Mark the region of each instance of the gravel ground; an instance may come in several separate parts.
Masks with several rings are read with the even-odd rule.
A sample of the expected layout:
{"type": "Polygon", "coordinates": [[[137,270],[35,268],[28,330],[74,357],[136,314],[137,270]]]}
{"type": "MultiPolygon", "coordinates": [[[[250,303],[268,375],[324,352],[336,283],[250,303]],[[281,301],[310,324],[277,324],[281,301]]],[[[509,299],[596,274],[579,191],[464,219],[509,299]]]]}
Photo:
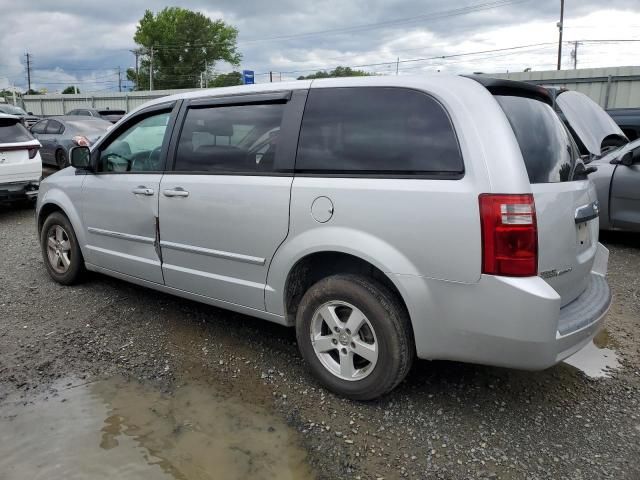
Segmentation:
{"type": "Polygon", "coordinates": [[[306,372],[298,353],[293,330],[255,319],[144,289],[103,276],[91,275],[86,283],[75,287],[63,287],[50,280],[41,261],[31,208],[0,207],[0,402],[10,394],[21,394],[26,400],[45,390],[58,379],[72,376],[90,379],[120,374],[167,391],[194,378],[211,382],[217,390],[241,400],[263,405],[282,416],[295,429],[319,478],[566,479],[640,479],[640,236],[625,234],[608,235],[603,239],[611,251],[609,280],[615,295],[605,335],[599,338],[619,353],[623,367],[607,379],[590,379],[565,363],[542,372],[525,372],[448,362],[419,361],[401,387],[377,402],[357,403],[341,399],[321,389],[306,372]]]}

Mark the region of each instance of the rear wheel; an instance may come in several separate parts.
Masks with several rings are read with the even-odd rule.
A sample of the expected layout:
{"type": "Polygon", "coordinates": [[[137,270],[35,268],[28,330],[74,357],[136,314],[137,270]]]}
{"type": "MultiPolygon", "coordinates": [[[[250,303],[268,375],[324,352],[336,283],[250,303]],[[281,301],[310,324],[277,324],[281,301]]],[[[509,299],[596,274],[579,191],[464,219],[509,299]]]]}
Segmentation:
{"type": "Polygon", "coordinates": [[[67,167],[68,166],[68,162],[67,157],[64,151],[65,150],[58,149],[60,150],[57,150],[55,155],[56,163],[59,169],[63,169],[67,167]]]}
{"type": "Polygon", "coordinates": [[[414,347],[408,315],[397,297],[384,286],[374,280],[358,275],[342,274],[328,277],[313,285],[305,294],[298,309],[296,324],[298,345],[313,374],[329,389],[343,396],[357,400],[369,400],[388,393],[404,379],[410,368],[414,357],[414,347]]]}
{"type": "Polygon", "coordinates": [[[41,234],[41,245],[44,262],[50,276],[59,283],[66,285],[77,283],[85,272],[84,260],[73,229],[68,219],[60,212],[55,212],[48,216],[44,223],[41,234]]]}

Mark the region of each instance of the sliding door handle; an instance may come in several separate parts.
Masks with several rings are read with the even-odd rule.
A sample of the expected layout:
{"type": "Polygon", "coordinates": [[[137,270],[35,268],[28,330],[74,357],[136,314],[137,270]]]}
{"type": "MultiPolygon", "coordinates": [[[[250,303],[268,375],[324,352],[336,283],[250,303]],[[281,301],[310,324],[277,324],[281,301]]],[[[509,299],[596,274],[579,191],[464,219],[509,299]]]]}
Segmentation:
{"type": "Polygon", "coordinates": [[[181,187],[177,187],[174,189],[169,189],[163,190],[163,195],[167,197],[187,197],[189,196],[189,192],[185,190],[181,187]]]}

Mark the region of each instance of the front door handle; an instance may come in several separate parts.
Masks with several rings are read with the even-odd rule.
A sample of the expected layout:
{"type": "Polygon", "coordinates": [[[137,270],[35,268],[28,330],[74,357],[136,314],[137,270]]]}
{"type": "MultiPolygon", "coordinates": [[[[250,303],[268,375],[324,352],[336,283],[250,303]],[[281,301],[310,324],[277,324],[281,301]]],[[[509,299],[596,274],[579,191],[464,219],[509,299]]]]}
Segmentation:
{"type": "Polygon", "coordinates": [[[144,186],[138,186],[132,190],[132,193],[137,195],[141,195],[150,196],[154,195],[154,190],[150,188],[148,188],[144,186]]]}
{"type": "Polygon", "coordinates": [[[171,189],[163,190],[163,192],[164,196],[169,197],[187,197],[189,196],[189,192],[185,190],[181,187],[176,187],[175,189],[171,189]]]}

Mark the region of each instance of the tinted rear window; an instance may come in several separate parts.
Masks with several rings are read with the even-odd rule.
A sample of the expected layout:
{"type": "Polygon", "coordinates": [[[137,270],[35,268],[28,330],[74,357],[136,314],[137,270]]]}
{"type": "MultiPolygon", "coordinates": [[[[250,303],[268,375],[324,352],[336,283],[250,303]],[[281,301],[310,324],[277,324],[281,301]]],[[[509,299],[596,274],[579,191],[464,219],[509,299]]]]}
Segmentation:
{"type": "Polygon", "coordinates": [[[33,137],[27,129],[20,123],[12,119],[0,119],[0,143],[14,143],[25,142],[33,140],[33,137]]]}
{"type": "Polygon", "coordinates": [[[339,88],[311,89],[306,105],[295,169],[302,172],[365,174],[369,173],[459,175],[463,172],[463,163],[456,136],[448,116],[443,108],[435,99],[421,92],[397,88],[364,87],[360,88],[339,88]]]}
{"type": "MultiPolygon", "coordinates": [[[[520,147],[528,175],[531,183],[551,183],[569,181],[574,179],[575,170],[582,171],[584,166],[580,160],[580,154],[569,133],[554,110],[548,105],[542,102],[528,98],[513,96],[496,96],[496,101],[500,104],[510,123],[520,147]]],[[[584,179],[583,175],[575,175],[577,179],[584,179]]]]}

